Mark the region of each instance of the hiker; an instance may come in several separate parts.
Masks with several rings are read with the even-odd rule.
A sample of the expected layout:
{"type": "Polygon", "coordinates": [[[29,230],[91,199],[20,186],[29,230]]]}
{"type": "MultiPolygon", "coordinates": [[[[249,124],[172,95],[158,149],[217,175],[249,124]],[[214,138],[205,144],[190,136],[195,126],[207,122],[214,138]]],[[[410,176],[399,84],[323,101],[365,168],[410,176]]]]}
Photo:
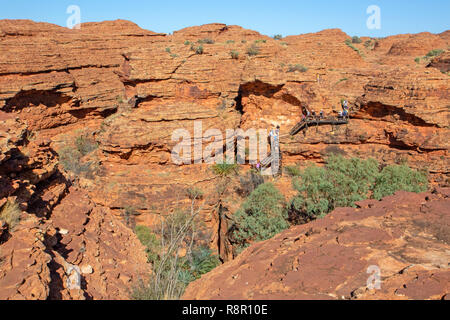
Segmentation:
{"type": "Polygon", "coordinates": [[[305,113],[304,115],[302,112],[302,121],[305,121],[306,119],[305,113]]]}
{"type": "Polygon", "coordinates": [[[307,116],[306,117],[307,119],[310,118],[311,114],[309,110],[307,110],[307,116]]]}
{"type": "Polygon", "coordinates": [[[276,136],[276,132],[274,128],[273,127],[270,131],[269,135],[271,139],[270,138],[271,142],[273,139],[275,142],[276,136]]]}
{"type": "Polygon", "coordinates": [[[341,111],[339,111],[338,114],[338,119],[342,119],[343,112],[341,111]]]}
{"type": "Polygon", "coordinates": [[[324,119],[324,112],[322,108],[320,111],[320,119],[324,119]]]}
{"type": "Polygon", "coordinates": [[[313,118],[317,117],[316,116],[316,114],[315,110],[311,110],[313,111],[311,113],[313,118]]]}
{"type": "Polygon", "coordinates": [[[256,165],[256,170],[259,172],[261,169],[261,163],[258,161],[256,165]]]}
{"type": "Polygon", "coordinates": [[[279,141],[279,137],[280,127],[278,124],[275,130],[275,134],[274,139],[277,143],[279,141]]]}
{"type": "Polygon", "coordinates": [[[343,117],[344,119],[348,118],[348,110],[346,109],[344,109],[343,113],[343,117]]]}

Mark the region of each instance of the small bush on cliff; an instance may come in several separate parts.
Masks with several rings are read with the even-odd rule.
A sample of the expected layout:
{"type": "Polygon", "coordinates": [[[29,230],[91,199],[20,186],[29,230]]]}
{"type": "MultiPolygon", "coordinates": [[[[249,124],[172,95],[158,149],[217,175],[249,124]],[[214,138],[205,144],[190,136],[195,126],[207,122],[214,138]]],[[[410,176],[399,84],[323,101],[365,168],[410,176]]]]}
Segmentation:
{"type": "Polygon", "coordinates": [[[254,190],[236,213],[234,214],[235,224],[232,228],[232,241],[237,244],[239,252],[248,246],[249,242],[266,240],[285,229],[289,226],[287,219],[287,212],[285,206],[285,201],[283,196],[273,184],[269,183],[265,183],[260,185],[254,190]]]}
{"type": "Polygon", "coordinates": [[[293,179],[293,184],[298,193],[292,200],[290,206],[291,213],[290,217],[295,223],[306,222],[317,217],[321,217],[337,207],[353,206],[355,201],[366,199],[368,194],[376,179],[378,172],[378,164],[374,159],[363,160],[356,158],[346,159],[341,156],[333,155],[327,159],[326,167],[311,166],[302,171],[298,179],[293,179]]]}
{"type": "Polygon", "coordinates": [[[284,37],[280,34],[277,34],[273,36],[273,39],[276,40],[280,40],[284,37]]]}
{"type": "Polygon", "coordinates": [[[204,192],[200,189],[196,187],[192,187],[187,189],[186,190],[186,195],[187,195],[189,199],[193,200],[202,199],[204,194],[204,192]]]}
{"type": "Polygon", "coordinates": [[[237,51],[231,51],[230,54],[232,59],[233,59],[237,60],[239,57],[239,52],[237,51]]]}
{"type": "Polygon", "coordinates": [[[202,45],[198,46],[196,46],[193,44],[192,43],[190,50],[195,52],[197,54],[202,54],[204,53],[204,49],[202,45]]]}
{"type": "Polygon", "coordinates": [[[83,134],[77,137],[76,137],[74,141],[70,141],[66,142],[66,146],[62,147],[58,152],[59,158],[60,163],[65,170],[77,176],[79,175],[83,175],[87,177],[91,177],[95,171],[95,165],[92,161],[82,162],[82,158],[97,149],[98,145],[92,137],[86,134],[83,134]]]}
{"type": "Polygon", "coordinates": [[[75,143],[76,148],[79,153],[83,156],[84,156],[97,149],[98,145],[93,138],[86,135],[81,135],[76,138],[75,143]]]}
{"type": "Polygon", "coordinates": [[[142,244],[146,247],[146,251],[148,260],[152,264],[156,262],[161,249],[161,245],[159,240],[155,234],[151,232],[150,228],[145,226],[139,225],[135,229],[135,233],[142,244]]]}
{"type": "Polygon", "coordinates": [[[427,176],[425,173],[414,170],[405,165],[391,165],[384,168],[376,179],[376,183],[373,192],[373,197],[378,200],[386,196],[394,194],[396,191],[401,190],[413,192],[422,192],[427,190],[428,184],[427,176]]]}
{"type": "Polygon", "coordinates": [[[216,42],[212,39],[208,38],[206,38],[198,40],[198,43],[201,44],[213,44],[216,42]]]}
{"type": "Polygon", "coordinates": [[[297,224],[307,222],[318,217],[322,217],[337,207],[354,206],[355,202],[372,197],[378,200],[399,190],[418,192],[425,191],[427,187],[427,178],[425,174],[411,169],[405,165],[395,165],[387,166],[380,173],[378,162],[373,159],[362,160],[357,158],[348,159],[335,155],[326,158],[326,165],[322,167],[312,166],[308,167],[300,173],[298,178],[293,179],[293,184],[298,193],[291,201],[289,207],[289,220],[297,224]]]}
{"type": "Polygon", "coordinates": [[[445,51],[441,49],[435,49],[433,50],[432,50],[425,55],[428,57],[435,57],[440,55],[445,51]]]}
{"type": "Polygon", "coordinates": [[[285,173],[292,177],[295,177],[300,176],[301,172],[300,168],[297,166],[285,166],[284,169],[285,173]]]}
{"type": "Polygon", "coordinates": [[[289,73],[290,72],[294,72],[298,71],[301,72],[305,72],[309,69],[308,68],[300,64],[295,64],[297,65],[289,65],[287,72],[289,73]]]}
{"type": "Polygon", "coordinates": [[[0,221],[1,221],[5,222],[8,226],[9,230],[14,230],[14,229],[20,221],[21,211],[18,204],[16,202],[8,200],[3,206],[0,210],[0,221]]]}
{"type": "Polygon", "coordinates": [[[352,43],[358,44],[362,43],[362,40],[357,36],[353,36],[351,42],[352,40],[352,43]]]}
{"type": "Polygon", "coordinates": [[[204,53],[204,49],[202,45],[201,45],[197,47],[195,51],[196,54],[202,54],[204,53]]]}
{"type": "Polygon", "coordinates": [[[259,54],[259,48],[254,44],[247,49],[247,54],[250,56],[255,56],[259,54]]]}
{"type": "Polygon", "coordinates": [[[215,255],[211,249],[207,247],[202,246],[194,249],[191,254],[185,261],[183,268],[184,273],[182,277],[186,283],[193,281],[200,278],[204,274],[208,273],[220,264],[220,261],[217,255],[215,255]]]}

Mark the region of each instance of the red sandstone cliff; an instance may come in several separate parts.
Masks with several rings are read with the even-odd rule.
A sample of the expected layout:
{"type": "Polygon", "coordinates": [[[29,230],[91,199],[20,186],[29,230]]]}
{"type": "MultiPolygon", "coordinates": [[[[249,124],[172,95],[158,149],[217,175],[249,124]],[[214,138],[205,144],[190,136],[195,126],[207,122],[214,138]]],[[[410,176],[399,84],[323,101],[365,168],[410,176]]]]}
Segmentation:
{"type": "MultiPolygon", "coordinates": [[[[174,165],[171,161],[171,134],[174,129],[185,128],[192,133],[194,120],[202,120],[204,131],[210,128],[267,128],[278,122],[284,134],[299,120],[302,105],[331,114],[337,110],[341,99],[346,98],[359,110],[348,125],[335,128],[322,126],[280,141],[285,163],[301,163],[304,159],[322,163],[324,155],[331,151],[345,153],[349,156],[374,157],[384,164],[407,160],[412,168],[427,168],[435,185],[449,185],[449,104],[448,55],[449,33],[402,35],[378,39],[363,38],[357,52],[344,43],[350,37],[338,29],[290,37],[278,41],[241,27],[216,24],[188,28],[166,35],[143,30],[131,22],[119,21],[83,24],[80,30],[70,30],[50,24],[20,20],[1,20],[0,28],[0,206],[10,199],[20,203],[23,219],[14,233],[2,232],[0,282],[1,298],[125,298],[131,282],[148,273],[144,250],[119,215],[125,207],[134,207],[140,214],[136,222],[151,225],[162,214],[170,214],[179,204],[180,195],[190,186],[198,186],[206,192],[203,219],[212,234],[211,246],[217,248],[225,261],[230,255],[224,235],[227,227],[216,211],[215,187],[217,178],[206,165],[174,165]],[[76,187],[61,165],[58,153],[81,132],[96,140],[100,147],[89,158],[97,167],[94,175],[79,177],[76,187]],[[72,293],[65,287],[67,263],[91,268],[84,275],[83,293],[72,293]],[[215,42],[203,44],[203,54],[197,54],[190,44],[206,38],[215,42]],[[415,57],[424,57],[432,49],[445,49],[438,58],[423,58],[417,63],[415,57]],[[290,67],[299,64],[308,67],[306,72],[292,71],[290,67]],[[259,53],[251,57],[246,52],[253,44],[259,53]],[[232,58],[231,51],[239,52],[237,59],[232,58]]],[[[232,199],[222,204],[231,213],[240,204],[232,199]]]]}
{"type": "Polygon", "coordinates": [[[380,201],[367,200],[359,203],[357,208],[339,208],[322,219],[289,229],[268,240],[254,244],[248,248],[235,259],[215,269],[189,285],[184,295],[185,299],[352,299],[449,299],[450,273],[447,266],[450,260],[449,245],[450,216],[447,211],[450,206],[450,189],[446,188],[430,193],[415,194],[401,191],[380,201]],[[368,288],[368,278],[374,275],[373,266],[379,269],[380,282],[378,289],[375,281],[372,288],[368,288]]]}

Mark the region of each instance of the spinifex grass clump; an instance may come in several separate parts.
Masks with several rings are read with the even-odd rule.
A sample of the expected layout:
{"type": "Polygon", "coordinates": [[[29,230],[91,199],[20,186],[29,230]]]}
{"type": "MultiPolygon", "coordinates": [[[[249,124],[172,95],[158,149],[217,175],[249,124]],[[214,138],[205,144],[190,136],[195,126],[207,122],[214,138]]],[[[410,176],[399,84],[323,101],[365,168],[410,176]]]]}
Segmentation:
{"type": "Polygon", "coordinates": [[[219,164],[214,164],[212,167],[213,172],[217,175],[220,176],[227,176],[231,174],[236,173],[238,170],[238,165],[236,164],[221,163],[219,164]]]}

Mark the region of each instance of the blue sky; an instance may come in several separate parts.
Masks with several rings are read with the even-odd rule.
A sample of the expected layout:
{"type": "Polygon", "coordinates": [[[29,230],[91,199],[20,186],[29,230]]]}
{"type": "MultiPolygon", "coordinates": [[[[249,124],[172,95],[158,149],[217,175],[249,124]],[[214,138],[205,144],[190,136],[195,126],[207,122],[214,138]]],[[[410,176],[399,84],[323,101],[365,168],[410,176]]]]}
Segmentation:
{"type": "Polygon", "coordinates": [[[292,35],[318,31],[329,28],[340,28],[350,35],[369,36],[378,37],[403,33],[415,33],[426,31],[438,33],[449,29],[450,0],[334,0],[281,0],[275,1],[257,0],[224,0],[220,1],[210,0],[169,1],[159,0],[42,0],[1,0],[0,19],[28,19],[53,23],[64,26],[69,16],[66,12],[68,5],[78,5],[81,10],[81,22],[86,22],[121,19],[131,20],[143,28],[157,32],[169,33],[188,26],[217,22],[240,25],[270,36],[275,34],[292,35]],[[381,11],[381,29],[367,29],[366,22],[370,15],[365,12],[370,5],[377,5],[381,11]]]}

